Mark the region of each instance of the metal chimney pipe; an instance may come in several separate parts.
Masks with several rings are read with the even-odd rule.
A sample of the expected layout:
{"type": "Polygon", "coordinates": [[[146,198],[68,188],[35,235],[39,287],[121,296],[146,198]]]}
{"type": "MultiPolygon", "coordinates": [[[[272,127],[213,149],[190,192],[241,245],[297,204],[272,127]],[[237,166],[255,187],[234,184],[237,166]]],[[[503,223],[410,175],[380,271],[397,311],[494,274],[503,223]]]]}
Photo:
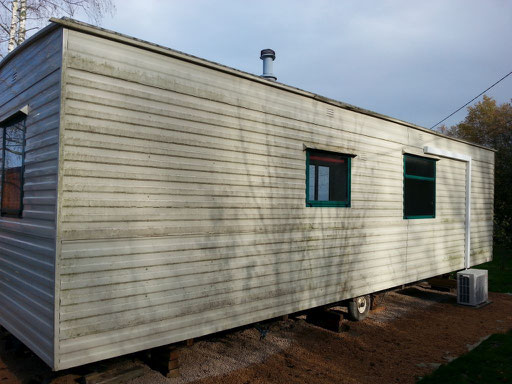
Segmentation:
{"type": "Polygon", "coordinates": [[[272,81],[276,81],[277,77],[273,74],[273,62],[275,59],[275,53],[276,52],[271,49],[266,49],[262,50],[260,55],[260,59],[263,60],[263,74],[260,76],[262,77],[272,81]]]}

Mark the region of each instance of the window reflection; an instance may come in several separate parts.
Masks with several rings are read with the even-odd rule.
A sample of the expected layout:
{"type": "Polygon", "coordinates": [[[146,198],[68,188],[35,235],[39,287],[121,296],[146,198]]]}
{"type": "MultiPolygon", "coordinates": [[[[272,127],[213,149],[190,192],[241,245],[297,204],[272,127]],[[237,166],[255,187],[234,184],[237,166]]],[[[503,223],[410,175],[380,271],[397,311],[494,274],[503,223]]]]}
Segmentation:
{"type": "Polygon", "coordinates": [[[3,127],[2,154],[2,172],[1,195],[1,214],[9,216],[20,216],[22,211],[23,187],[23,169],[25,145],[25,119],[3,127]]]}

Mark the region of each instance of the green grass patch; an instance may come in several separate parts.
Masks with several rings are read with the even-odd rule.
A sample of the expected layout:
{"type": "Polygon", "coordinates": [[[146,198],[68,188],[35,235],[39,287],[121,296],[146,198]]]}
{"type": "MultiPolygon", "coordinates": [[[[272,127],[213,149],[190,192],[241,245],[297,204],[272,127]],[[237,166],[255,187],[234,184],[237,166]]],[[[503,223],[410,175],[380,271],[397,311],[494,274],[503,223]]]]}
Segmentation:
{"type": "MultiPolygon", "coordinates": [[[[470,383],[512,383],[512,330],[505,334],[497,334],[493,335],[473,350],[446,365],[442,365],[433,373],[420,380],[417,384],[470,383]]],[[[478,269],[487,269],[489,274],[489,291],[512,293],[512,250],[504,247],[494,246],[493,261],[477,266],[478,269]]]]}
{"type": "Polygon", "coordinates": [[[433,373],[418,381],[418,384],[450,384],[459,383],[463,384],[468,383],[512,383],[512,330],[505,334],[496,334],[492,336],[470,352],[460,357],[448,364],[440,367],[433,373]]]}
{"type": "Polygon", "coordinates": [[[477,266],[478,269],[488,269],[489,285],[489,291],[494,292],[499,292],[512,293],[512,250],[502,247],[494,246],[493,261],[477,266]]]}

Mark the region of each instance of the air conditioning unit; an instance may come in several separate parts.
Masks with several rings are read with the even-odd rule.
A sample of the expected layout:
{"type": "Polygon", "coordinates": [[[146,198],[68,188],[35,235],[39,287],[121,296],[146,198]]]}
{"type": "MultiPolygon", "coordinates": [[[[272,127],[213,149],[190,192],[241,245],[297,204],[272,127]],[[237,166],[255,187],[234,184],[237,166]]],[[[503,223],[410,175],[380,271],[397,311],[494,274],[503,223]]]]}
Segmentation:
{"type": "Polygon", "coordinates": [[[470,269],[466,270],[457,273],[457,303],[460,304],[472,306],[477,306],[488,301],[488,270],[470,269]]]}

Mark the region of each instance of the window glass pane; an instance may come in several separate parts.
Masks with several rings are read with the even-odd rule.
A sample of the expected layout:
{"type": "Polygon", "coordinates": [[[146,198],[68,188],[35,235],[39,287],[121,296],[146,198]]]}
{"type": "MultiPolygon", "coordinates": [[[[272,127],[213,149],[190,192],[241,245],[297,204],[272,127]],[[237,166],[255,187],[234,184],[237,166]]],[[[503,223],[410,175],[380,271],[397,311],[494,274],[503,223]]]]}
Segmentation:
{"type": "Polygon", "coordinates": [[[435,212],[435,182],[433,181],[410,179],[405,179],[404,214],[406,217],[415,216],[434,216],[435,212]]]}
{"type": "Polygon", "coordinates": [[[4,155],[3,164],[2,186],[1,207],[2,214],[10,214],[17,215],[21,213],[22,205],[22,183],[23,171],[24,141],[24,126],[23,121],[15,124],[5,127],[5,135],[3,145],[3,151],[4,155]]]}
{"type": "Polygon", "coordinates": [[[320,164],[328,166],[336,164],[345,164],[347,163],[347,159],[343,156],[342,155],[330,154],[319,153],[315,153],[310,155],[310,163],[313,164],[320,164]]]}
{"type": "Polygon", "coordinates": [[[309,167],[308,192],[308,205],[315,205],[314,202],[317,201],[319,206],[331,206],[331,204],[324,204],[333,202],[332,206],[350,206],[349,181],[350,157],[344,155],[327,152],[308,150],[309,167]]]}
{"type": "Polygon", "coordinates": [[[318,199],[316,200],[323,201],[328,201],[329,199],[329,167],[322,166],[318,166],[318,199]]]}
{"type": "Polygon", "coordinates": [[[315,198],[315,172],[316,168],[314,165],[310,165],[309,168],[309,185],[308,196],[310,200],[314,200],[315,198]]]}
{"type": "Polygon", "coordinates": [[[405,157],[405,173],[408,175],[420,176],[425,177],[435,177],[435,160],[407,155],[405,157]]]}
{"type": "Polygon", "coordinates": [[[341,163],[335,166],[331,167],[331,181],[330,196],[331,200],[338,201],[344,201],[348,200],[348,187],[347,189],[348,181],[348,168],[346,164],[341,163]]]}

